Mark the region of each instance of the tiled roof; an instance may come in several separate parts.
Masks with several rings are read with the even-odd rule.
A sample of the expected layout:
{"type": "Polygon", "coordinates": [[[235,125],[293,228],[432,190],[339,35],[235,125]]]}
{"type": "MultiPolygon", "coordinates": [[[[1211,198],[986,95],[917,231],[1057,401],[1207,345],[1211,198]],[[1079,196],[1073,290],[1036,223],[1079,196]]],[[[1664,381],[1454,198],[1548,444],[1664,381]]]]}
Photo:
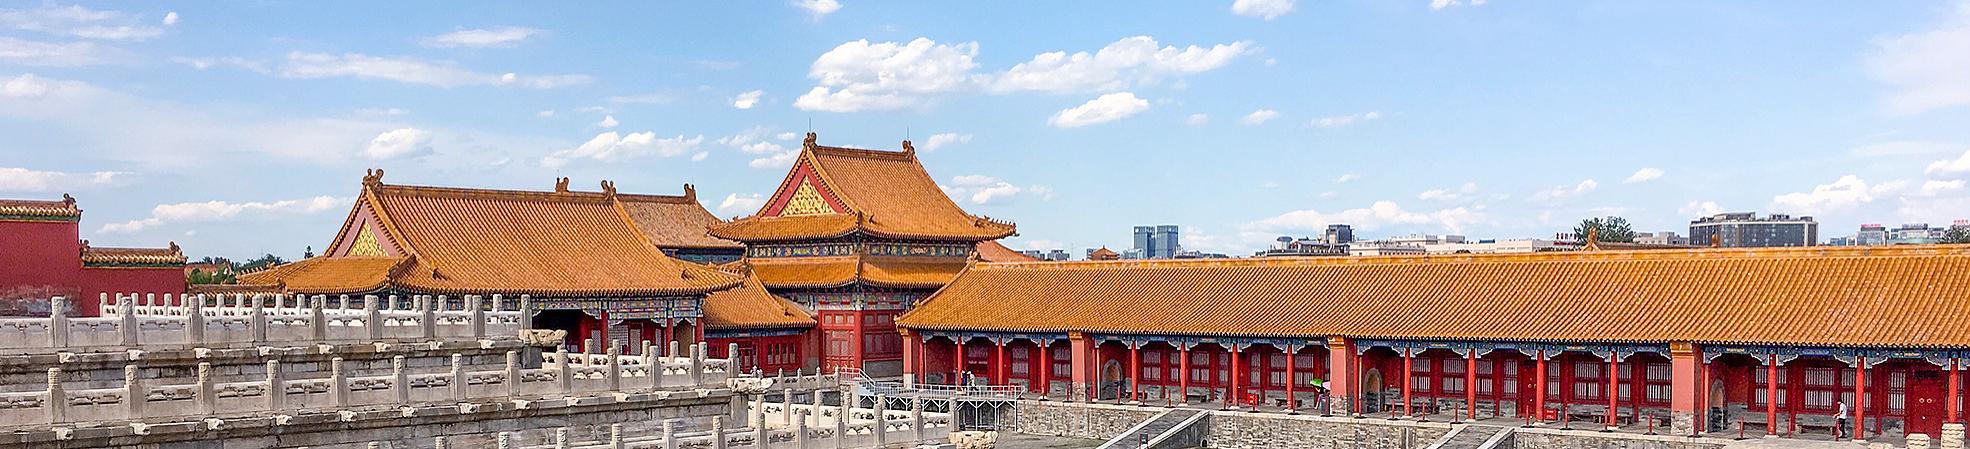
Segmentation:
{"type": "Polygon", "coordinates": [[[83,265],[92,267],[143,266],[150,267],[161,266],[182,267],[187,260],[175,243],[165,248],[137,248],[97,247],[89,246],[85,240],[80,250],[80,258],[83,265]]]}
{"type": "Polygon", "coordinates": [[[824,257],[747,258],[755,274],[765,285],[775,288],[815,288],[838,287],[857,282],[878,286],[902,288],[936,288],[949,282],[966,264],[963,259],[924,257],[883,256],[832,256],[824,257]]]}
{"type": "Polygon", "coordinates": [[[76,207],[72,197],[64,195],[64,199],[51,201],[35,200],[0,199],[0,219],[43,220],[75,221],[79,219],[81,211],[76,207]]]}
{"type": "Polygon", "coordinates": [[[980,260],[988,262],[1008,262],[1039,261],[1040,259],[1012,250],[995,240],[979,242],[975,247],[980,260]]]}
{"type": "Polygon", "coordinates": [[[1088,254],[1089,260],[1113,260],[1119,258],[1120,254],[1104,246],[1099,248],[1088,254]]]}
{"type": "Polygon", "coordinates": [[[1713,249],[1519,254],[1047,263],[977,264],[898,321],[907,328],[1054,332],[1067,331],[1244,336],[1342,336],[1366,338],[1590,342],[1671,342],[1898,347],[1970,347],[1970,250],[1965,245],[1882,248],[1713,249]]]}
{"type": "Polygon", "coordinates": [[[187,294],[209,294],[230,295],[241,294],[245,295],[260,294],[281,294],[288,293],[278,284],[196,284],[187,286],[187,294]]]}
{"type": "Polygon", "coordinates": [[[788,216],[776,217],[749,217],[734,221],[729,225],[714,225],[709,232],[713,235],[743,241],[763,242],[834,238],[848,235],[860,228],[862,216],[854,214],[831,214],[823,215],[788,216]]]}
{"type": "MultiPolygon", "coordinates": [[[[819,146],[810,132],[794,168],[775,193],[774,199],[794,192],[799,166],[811,166],[827,190],[841,199],[852,212],[862,215],[856,229],[873,235],[895,238],[978,241],[1007,237],[1015,232],[1014,225],[968,214],[949,198],[922,166],[909,142],[904,142],[905,151],[899,152],[819,146]]],[[[748,241],[835,237],[841,235],[840,220],[794,220],[769,224],[758,215],[713,228],[714,235],[748,241]]]]}
{"type": "Polygon", "coordinates": [[[349,294],[375,292],[388,285],[390,273],[405,262],[407,258],[391,257],[333,257],[321,256],[280,265],[263,270],[238,276],[239,285],[275,286],[271,289],[311,294],[349,294]]]}
{"type": "Polygon", "coordinates": [[[695,188],[686,184],[686,195],[680,196],[618,194],[617,198],[642,233],[656,246],[667,249],[688,248],[741,249],[743,245],[735,241],[716,238],[708,235],[707,231],[711,226],[724,223],[704,208],[695,198],[695,188]]]}
{"type": "Polygon", "coordinates": [[[763,328],[812,327],[817,324],[816,319],[797,304],[769,293],[757,277],[748,276],[743,283],[736,287],[712,293],[704,300],[706,330],[763,328]]]}
{"type": "MultiPolygon", "coordinates": [[[[300,293],[329,293],[392,288],[439,294],[529,294],[545,296],[627,296],[703,294],[737,285],[739,277],[665,256],[636,225],[609,183],[604,182],[604,192],[567,192],[564,180],[551,192],[384,185],[378,170],[365,177],[358,211],[365,207],[374,212],[383,234],[405,258],[321,257],[295,263],[290,270],[241,276],[241,283],[285,282],[288,290],[300,293]]],[[[363,229],[345,224],[342,237],[363,229]]]]}

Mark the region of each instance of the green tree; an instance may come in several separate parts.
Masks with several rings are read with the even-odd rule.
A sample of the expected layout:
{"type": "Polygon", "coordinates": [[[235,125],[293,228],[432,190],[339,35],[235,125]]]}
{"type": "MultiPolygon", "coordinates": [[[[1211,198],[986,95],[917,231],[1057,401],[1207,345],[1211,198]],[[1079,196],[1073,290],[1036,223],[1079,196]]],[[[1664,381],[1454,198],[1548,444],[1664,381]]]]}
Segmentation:
{"type": "Polygon", "coordinates": [[[1572,230],[1576,237],[1576,243],[1585,244],[1589,233],[1593,231],[1598,242],[1609,242],[1630,243],[1634,241],[1635,234],[1629,222],[1624,218],[1616,216],[1609,216],[1584,219],[1572,230]]]}
{"type": "Polygon", "coordinates": [[[235,275],[231,273],[207,273],[200,269],[193,269],[187,276],[187,283],[195,285],[214,284],[232,284],[237,282],[235,275]]]}
{"type": "Polygon", "coordinates": [[[283,264],[287,262],[284,258],[271,254],[266,254],[261,257],[249,261],[239,266],[238,270],[244,272],[249,272],[256,271],[277,265],[283,264]]]}
{"type": "Polygon", "coordinates": [[[1945,234],[1940,243],[1951,243],[1955,244],[1966,243],[1970,243],[1970,227],[1956,226],[1952,226],[1945,234]]]}

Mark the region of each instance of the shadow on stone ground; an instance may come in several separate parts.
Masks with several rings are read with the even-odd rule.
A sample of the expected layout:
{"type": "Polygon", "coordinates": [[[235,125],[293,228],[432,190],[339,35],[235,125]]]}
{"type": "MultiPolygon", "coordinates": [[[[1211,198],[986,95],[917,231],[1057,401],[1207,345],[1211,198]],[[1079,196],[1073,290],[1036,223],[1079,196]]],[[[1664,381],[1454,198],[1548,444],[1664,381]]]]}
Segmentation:
{"type": "Polygon", "coordinates": [[[1104,442],[1099,440],[1005,433],[1000,433],[996,447],[1000,449],[1087,449],[1096,448],[1104,442]]]}

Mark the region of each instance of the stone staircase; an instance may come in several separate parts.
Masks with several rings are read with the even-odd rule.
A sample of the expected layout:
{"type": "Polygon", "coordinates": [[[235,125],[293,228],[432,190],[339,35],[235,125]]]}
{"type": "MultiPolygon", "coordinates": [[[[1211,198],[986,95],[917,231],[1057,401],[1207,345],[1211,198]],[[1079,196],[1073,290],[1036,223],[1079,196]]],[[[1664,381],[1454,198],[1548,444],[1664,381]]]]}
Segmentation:
{"type": "Polygon", "coordinates": [[[1194,438],[1185,438],[1181,436],[1187,428],[1195,426],[1208,416],[1208,412],[1192,409],[1178,408],[1166,411],[1151,418],[1097,447],[1097,449],[1184,448],[1197,447],[1195,440],[1201,437],[1201,433],[1194,438]]]}
{"type": "Polygon", "coordinates": [[[1454,429],[1448,434],[1429,445],[1426,449],[1488,449],[1511,446],[1509,439],[1515,428],[1500,426],[1476,425],[1466,425],[1454,429]]]}

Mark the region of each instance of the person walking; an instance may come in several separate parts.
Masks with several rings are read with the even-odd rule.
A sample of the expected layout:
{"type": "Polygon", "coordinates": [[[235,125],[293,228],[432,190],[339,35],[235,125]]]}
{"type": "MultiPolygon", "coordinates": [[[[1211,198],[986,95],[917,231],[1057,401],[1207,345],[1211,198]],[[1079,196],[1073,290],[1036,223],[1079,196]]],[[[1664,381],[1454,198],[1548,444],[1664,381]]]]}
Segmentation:
{"type": "Polygon", "coordinates": [[[1836,424],[1834,428],[1834,436],[1836,440],[1847,437],[1846,432],[1849,415],[1848,405],[1843,401],[1838,401],[1837,410],[1835,416],[1836,424]]]}

